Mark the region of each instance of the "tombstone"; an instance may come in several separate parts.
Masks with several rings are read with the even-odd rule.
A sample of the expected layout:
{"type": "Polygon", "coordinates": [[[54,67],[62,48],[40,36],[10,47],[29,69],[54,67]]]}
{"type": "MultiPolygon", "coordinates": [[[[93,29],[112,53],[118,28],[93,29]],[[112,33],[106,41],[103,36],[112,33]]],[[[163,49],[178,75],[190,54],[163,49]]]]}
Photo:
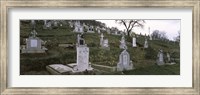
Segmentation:
{"type": "Polygon", "coordinates": [[[73,28],[73,22],[72,21],[68,21],[70,27],[73,28]]]}
{"type": "Polygon", "coordinates": [[[117,65],[117,71],[131,70],[134,69],[132,61],[130,61],[130,56],[128,52],[125,50],[127,49],[123,50],[119,57],[119,63],[117,65]]]}
{"type": "Polygon", "coordinates": [[[152,36],[150,32],[150,26],[149,28],[149,35],[150,39],[148,40],[152,40],[152,36]]]}
{"type": "Polygon", "coordinates": [[[152,35],[150,35],[150,40],[152,40],[152,35]]]}
{"type": "Polygon", "coordinates": [[[157,65],[164,65],[165,63],[164,64],[164,59],[163,50],[161,50],[158,52],[157,59],[158,57],[157,61],[157,65]]]}
{"type": "Polygon", "coordinates": [[[83,45],[87,45],[85,43],[85,40],[83,38],[83,34],[78,34],[77,37],[77,46],[83,45]]]}
{"type": "Polygon", "coordinates": [[[47,20],[44,20],[44,22],[43,29],[47,29],[46,24],[47,26],[47,20]]]}
{"type": "Polygon", "coordinates": [[[85,43],[84,44],[84,40],[81,36],[80,43],[81,44],[76,47],[77,53],[77,58],[76,63],[77,61],[76,66],[73,67],[74,72],[78,72],[89,71],[93,70],[93,69],[89,63],[89,49],[85,43]]]}
{"type": "Polygon", "coordinates": [[[52,29],[51,24],[52,24],[51,21],[44,20],[43,30],[44,29],[52,29]]]}
{"type": "Polygon", "coordinates": [[[132,39],[132,47],[137,47],[136,40],[136,38],[134,36],[132,39]]]}
{"type": "Polygon", "coordinates": [[[87,32],[90,33],[96,33],[94,31],[94,27],[93,26],[89,26],[87,32]]]}
{"type": "Polygon", "coordinates": [[[172,60],[170,55],[167,51],[166,55],[167,59],[166,60],[166,64],[168,65],[170,65],[177,64],[173,61],[175,60],[172,60]]]}
{"type": "Polygon", "coordinates": [[[40,39],[41,38],[36,37],[37,33],[34,29],[31,33],[31,37],[30,35],[28,39],[26,39],[26,47],[21,49],[21,52],[24,53],[45,53],[46,50],[49,50],[43,46],[42,47],[42,43],[45,42],[40,39]]]}
{"type": "Polygon", "coordinates": [[[146,38],[145,39],[144,48],[148,48],[148,42],[146,38]]]}
{"type": "Polygon", "coordinates": [[[74,32],[83,33],[84,31],[83,32],[83,27],[80,23],[80,21],[76,21],[74,27],[75,25],[74,32]]]}
{"type": "Polygon", "coordinates": [[[106,32],[107,30],[107,34],[110,34],[111,33],[111,29],[107,28],[106,32]]]}
{"type": "Polygon", "coordinates": [[[58,21],[53,21],[53,25],[54,27],[58,27],[58,21]]]}
{"type": "Polygon", "coordinates": [[[103,47],[108,48],[109,47],[108,43],[108,39],[104,39],[103,42],[103,47]]]}
{"type": "Polygon", "coordinates": [[[104,38],[103,32],[102,34],[101,32],[100,41],[100,46],[102,46],[104,38]]]}
{"type": "Polygon", "coordinates": [[[35,23],[36,25],[35,20],[31,20],[31,27],[33,31],[35,28],[35,23]]]}
{"type": "Polygon", "coordinates": [[[123,35],[120,41],[120,49],[127,49],[127,47],[125,41],[125,37],[123,35]]]}

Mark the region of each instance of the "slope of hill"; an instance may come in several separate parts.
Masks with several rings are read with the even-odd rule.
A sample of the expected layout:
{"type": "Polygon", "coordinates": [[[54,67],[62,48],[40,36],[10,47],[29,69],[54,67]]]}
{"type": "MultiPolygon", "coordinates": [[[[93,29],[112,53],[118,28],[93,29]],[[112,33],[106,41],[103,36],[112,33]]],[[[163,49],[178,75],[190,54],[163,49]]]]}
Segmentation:
{"type": "MultiPolygon", "coordinates": [[[[64,64],[75,63],[76,61],[76,48],[75,48],[77,33],[71,32],[74,30],[67,25],[65,25],[61,26],[61,27],[49,30],[50,29],[44,30],[42,27],[42,23],[38,23],[36,29],[37,33],[38,33],[37,37],[41,38],[42,40],[47,41],[46,46],[47,49],[48,47],[48,52],[45,54],[21,54],[20,57],[20,74],[48,74],[48,72],[46,72],[45,66],[51,64],[59,64],[57,63],[64,64]],[[58,47],[59,44],[70,44],[75,46],[67,48],[65,47],[58,47]]],[[[132,43],[132,39],[126,36],[125,35],[126,41],[128,48],[127,52],[128,51],[130,55],[130,57],[133,62],[134,66],[136,69],[129,71],[122,72],[125,74],[144,75],[167,75],[176,74],[174,75],[180,74],[180,61],[179,63],[180,56],[179,58],[180,50],[178,44],[173,42],[169,42],[158,40],[148,40],[149,46],[149,48],[145,49],[143,48],[144,40],[144,36],[139,36],[138,34],[137,41],[137,45],[140,47],[135,48],[131,47],[132,43]],[[159,49],[164,49],[164,54],[169,51],[173,58],[177,59],[176,62],[178,64],[167,66],[168,65],[161,66],[157,66],[156,64],[157,54],[159,49]]],[[[86,33],[84,34],[84,38],[88,47],[90,48],[89,59],[92,64],[97,64],[101,65],[112,66],[110,67],[116,66],[119,60],[119,56],[122,51],[123,50],[119,48],[121,36],[104,33],[104,36],[108,39],[110,47],[110,50],[107,50],[100,48],[100,34],[96,33],[86,33]]],[[[25,44],[24,39],[28,37],[28,36],[31,31],[30,24],[28,23],[21,23],[20,28],[20,43],[21,45],[25,44]]],[[[122,74],[120,73],[113,72],[110,72],[106,73],[100,73],[103,74],[122,74]]]]}

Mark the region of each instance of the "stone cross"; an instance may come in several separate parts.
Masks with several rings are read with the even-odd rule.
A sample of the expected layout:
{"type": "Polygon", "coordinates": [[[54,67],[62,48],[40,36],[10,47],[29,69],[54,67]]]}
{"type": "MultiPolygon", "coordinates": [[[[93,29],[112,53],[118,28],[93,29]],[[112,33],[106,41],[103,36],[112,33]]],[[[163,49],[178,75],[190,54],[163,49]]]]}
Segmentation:
{"type": "Polygon", "coordinates": [[[36,37],[37,33],[34,29],[31,33],[31,35],[34,39],[36,37]]]}
{"type": "Polygon", "coordinates": [[[32,29],[35,29],[35,20],[31,20],[31,23],[32,29]]]}

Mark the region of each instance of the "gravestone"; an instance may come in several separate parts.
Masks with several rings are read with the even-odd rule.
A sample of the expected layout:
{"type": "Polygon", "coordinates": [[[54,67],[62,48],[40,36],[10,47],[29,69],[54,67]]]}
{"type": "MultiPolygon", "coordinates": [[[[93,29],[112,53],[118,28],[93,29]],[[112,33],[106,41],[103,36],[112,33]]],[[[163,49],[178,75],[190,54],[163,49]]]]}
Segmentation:
{"type": "Polygon", "coordinates": [[[158,52],[157,59],[158,57],[157,61],[157,65],[164,65],[165,63],[164,64],[164,59],[163,50],[161,50],[158,52]]]}
{"type": "Polygon", "coordinates": [[[146,38],[145,39],[144,48],[148,48],[148,42],[146,38]]]}
{"type": "Polygon", "coordinates": [[[36,25],[35,20],[31,20],[32,31],[34,28],[35,30],[35,23],[36,25]]]}
{"type": "Polygon", "coordinates": [[[120,49],[127,49],[127,46],[126,45],[124,36],[123,35],[120,41],[120,49]]]}
{"type": "Polygon", "coordinates": [[[76,62],[77,62],[75,66],[73,68],[74,71],[72,72],[78,72],[89,71],[93,70],[93,69],[89,63],[89,49],[85,43],[84,44],[84,40],[81,36],[80,43],[81,44],[76,47],[77,53],[77,58],[76,62]]]}
{"type": "Polygon", "coordinates": [[[137,47],[136,40],[136,38],[134,36],[132,39],[132,47],[137,47]]]}
{"type": "Polygon", "coordinates": [[[74,25],[72,21],[68,21],[68,23],[71,29],[72,28],[73,28],[74,25]]]}
{"type": "Polygon", "coordinates": [[[36,37],[37,33],[34,29],[31,33],[31,37],[30,35],[28,39],[26,39],[26,47],[21,49],[21,52],[24,53],[45,53],[46,50],[49,50],[43,46],[42,47],[42,43],[43,43],[45,42],[40,39],[41,38],[36,37]]]}
{"type": "Polygon", "coordinates": [[[167,51],[166,56],[167,57],[166,64],[168,65],[170,65],[177,64],[173,61],[175,60],[172,60],[170,55],[167,51]]]}
{"type": "Polygon", "coordinates": [[[150,40],[152,40],[152,35],[150,35],[150,40]]]}
{"type": "Polygon", "coordinates": [[[103,33],[101,33],[100,40],[100,46],[104,45],[103,44],[104,37],[103,33]]]}
{"type": "Polygon", "coordinates": [[[53,26],[56,27],[58,27],[58,21],[53,20],[55,21],[53,21],[53,26]]]}
{"type": "Polygon", "coordinates": [[[83,32],[83,27],[80,22],[81,21],[76,21],[74,26],[75,28],[74,27],[74,32],[83,33],[84,31],[83,32]]]}
{"type": "Polygon", "coordinates": [[[150,26],[149,28],[149,35],[150,39],[148,40],[152,40],[152,36],[150,32],[150,26]]]}
{"type": "Polygon", "coordinates": [[[85,45],[85,40],[83,38],[83,34],[78,34],[77,37],[77,46],[84,45],[85,45]]]}
{"type": "Polygon", "coordinates": [[[123,50],[119,57],[119,63],[117,65],[117,71],[131,70],[134,69],[132,61],[130,60],[130,56],[128,52],[125,50],[127,49],[123,50]]]}
{"type": "Polygon", "coordinates": [[[104,48],[108,48],[109,47],[108,43],[108,39],[104,39],[103,42],[103,46],[104,48]]]}
{"type": "Polygon", "coordinates": [[[47,21],[48,20],[44,20],[43,30],[44,29],[48,29],[46,27],[47,21]]]}
{"type": "Polygon", "coordinates": [[[107,33],[107,34],[111,34],[111,29],[109,28],[106,29],[107,33]]]}
{"type": "Polygon", "coordinates": [[[89,26],[87,32],[90,33],[94,33],[94,27],[93,26],[89,26]]]}

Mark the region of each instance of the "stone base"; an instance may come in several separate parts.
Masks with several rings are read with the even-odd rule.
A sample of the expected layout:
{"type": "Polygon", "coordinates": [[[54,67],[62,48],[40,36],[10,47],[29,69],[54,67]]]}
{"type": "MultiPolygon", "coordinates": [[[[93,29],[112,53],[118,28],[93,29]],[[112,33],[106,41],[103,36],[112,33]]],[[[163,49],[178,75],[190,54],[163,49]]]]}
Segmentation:
{"type": "Polygon", "coordinates": [[[166,64],[162,61],[157,61],[157,65],[162,66],[160,65],[164,65],[166,64]]]}
{"type": "Polygon", "coordinates": [[[177,63],[174,62],[170,62],[172,63],[166,63],[166,65],[173,65],[177,63]]]}
{"type": "Polygon", "coordinates": [[[93,31],[87,31],[87,33],[96,33],[93,31]]]}
{"type": "Polygon", "coordinates": [[[120,71],[131,70],[135,69],[133,66],[132,62],[130,62],[129,66],[123,66],[122,63],[118,63],[117,66],[117,71],[120,71]]]}
{"type": "Polygon", "coordinates": [[[54,65],[50,65],[46,66],[47,71],[54,75],[59,75],[66,74],[70,74],[72,70],[73,69],[69,67],[62,64],[52,64],[54,65]]]}
{"type": "Polygon", "coordinates": [[[132,45],[132,47],[137,47],[137,45],[132,45]]]}
{"type": "Polygon", "coordinates": [[[53,75],[69,75],[84,74],[92,74],[93,70],[93,68],[91,68],[91,67],[86,70],[88,71],[81,71],[75,70],[72,68],[76,67],[76,63],[72,63],[72,64],[65,65],[61,64],[54,64],[46,66],[47,71],[51,73],[53,75]]]}
{"type": "Polygon", "coordinates": [[[25,49],[21,49],[21,53],[46,53],[44,52],[48,49],[37,49],[33,50],[25,49]]]}
{"type": "Polygon", "coordinates": [[[78,70],[77,64],[75,63],[70,63],[72,64],[67,64],[68,66],[72,68],[72,72],[74,73],[78,73],[86,71],[90,72],[88,71],[93,71],[93,68],[92,68],[90,63],[89,66],[87,69],[83,70],[78,70]]]}

